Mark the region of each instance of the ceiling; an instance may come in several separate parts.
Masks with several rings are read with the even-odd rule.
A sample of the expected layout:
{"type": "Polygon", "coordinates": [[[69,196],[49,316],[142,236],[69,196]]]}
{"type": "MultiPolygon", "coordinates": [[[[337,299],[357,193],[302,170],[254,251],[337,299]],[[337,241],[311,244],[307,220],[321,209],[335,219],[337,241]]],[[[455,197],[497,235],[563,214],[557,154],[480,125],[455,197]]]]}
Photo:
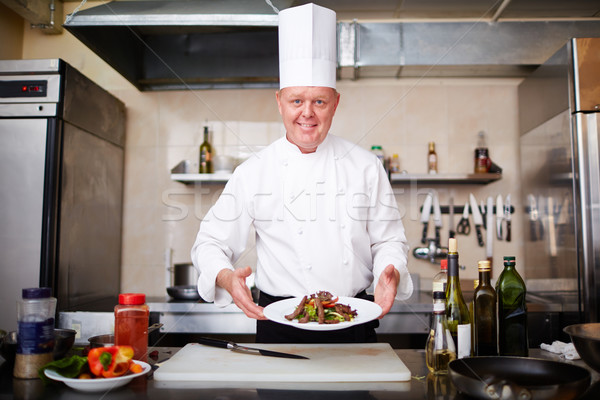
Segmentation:
{"type": "MultiPolygon", "coordinates": [[[[431,18],[440,19],[490,19],[494,17],[504,19],[579,19],[600,18],[600,2],[596,0],[315,0],[311,1],[293,0],[270,0],[276,8],[281,9],[312,2],[336,11],[339,20],[363,19],[427,19],[431,18]]],[[[271,8],[264,0],[247,0],[253,3],[264,2],[267,11],[271,8]]],[[[65,2],[80,3],[82,0],[62,0],[65,2]]]]}

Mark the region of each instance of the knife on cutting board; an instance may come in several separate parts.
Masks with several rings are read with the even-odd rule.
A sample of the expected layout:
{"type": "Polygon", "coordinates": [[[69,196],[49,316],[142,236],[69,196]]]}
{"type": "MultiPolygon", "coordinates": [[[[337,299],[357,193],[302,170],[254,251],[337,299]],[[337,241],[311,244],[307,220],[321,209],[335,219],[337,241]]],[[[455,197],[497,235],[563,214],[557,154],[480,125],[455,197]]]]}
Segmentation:
{"type": "Polygon", "coordinates": [[[481,229],[483,224],[483,218],[476,200],[473,194],[470,192],[469,198],[475,226],[477,235],[478,243],[480,247],[483,247],[484,245],[481,229]]]}
{"type": "Polygon", "coordinates": [[[203,337],[198,338],[198,343],[214,347],[222,348],[244,353],[267,356],[274,357],[284,358],[301,359],[308,359],[310,358],[300,355],[280,352],[250,347],[242,346],[237,344],[233,342],[222,340],[203,337]]]}

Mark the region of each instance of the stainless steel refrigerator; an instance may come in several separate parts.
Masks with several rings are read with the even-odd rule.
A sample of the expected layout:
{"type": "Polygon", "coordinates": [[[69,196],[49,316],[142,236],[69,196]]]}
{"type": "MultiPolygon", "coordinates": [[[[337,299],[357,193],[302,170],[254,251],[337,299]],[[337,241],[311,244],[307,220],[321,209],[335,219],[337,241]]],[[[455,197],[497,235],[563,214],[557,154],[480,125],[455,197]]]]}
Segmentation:
{"type": "Polygon", "coordinates": [[[21,296],[21,288],[49,286],[58,300],[57,310],[108,311],[116,304],[120,281],[125,112],[123,103],[60,59],[43,60],[0,60],[0,329],[16,330],[16,302],[21,296]]]}
{"type": "Polygon", "coordinates": [[[562,324],[600,321],[600,66],[600,38],[577,38],[570,41],[520,84],[518,92],[519,100],[521,187],[523,196],[525,228],[525,258],[521,263],[530,292],[542,293],[561,306],[564,314],[575,313],[576,317],[562,324]]]}

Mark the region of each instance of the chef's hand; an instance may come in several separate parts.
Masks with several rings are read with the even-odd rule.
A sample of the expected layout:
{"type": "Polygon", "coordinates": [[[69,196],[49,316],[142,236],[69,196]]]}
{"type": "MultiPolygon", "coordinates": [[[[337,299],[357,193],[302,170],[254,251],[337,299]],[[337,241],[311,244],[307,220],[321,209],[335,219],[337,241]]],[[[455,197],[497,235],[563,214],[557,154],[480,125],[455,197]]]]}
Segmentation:
{"type": "Polygon", "coordinates": [[[251,292],[246,283],[246,278],[251,275],[252,271],[251,267],[245,267],[233,271],[229,269],[223,269],[218,273],[216,281],[217,285],[225,289],[232,297],[235,304],[250,318],[263,320],[267,318],[263,315],[263,308],[255,304],[252,298],[251,292]]]}
{"type": "Polygon", "coordinates": [[[376,286],[374,295],[375,299],[375,303],[379,305],[382,309],[382,313],[379,318],[381,319],[383,316],[389,312],[394,303],[395,297],[397,293],[397,288],[400,278],[399,272],[398,272],[391,263],[384,270],[380,276],[376,286]]]}

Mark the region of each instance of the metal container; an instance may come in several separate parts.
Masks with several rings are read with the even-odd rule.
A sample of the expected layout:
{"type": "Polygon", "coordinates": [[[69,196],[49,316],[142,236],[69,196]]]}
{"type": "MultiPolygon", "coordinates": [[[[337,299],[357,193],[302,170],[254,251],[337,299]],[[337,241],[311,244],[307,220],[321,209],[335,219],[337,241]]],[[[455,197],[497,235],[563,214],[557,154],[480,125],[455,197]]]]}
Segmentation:
{"type": "Polygon", "coordinates": [[[180,263],[173,266],[173,273],[172,286],[196,286],[199,276],[197,271],[191,263],[180,263]]]}

